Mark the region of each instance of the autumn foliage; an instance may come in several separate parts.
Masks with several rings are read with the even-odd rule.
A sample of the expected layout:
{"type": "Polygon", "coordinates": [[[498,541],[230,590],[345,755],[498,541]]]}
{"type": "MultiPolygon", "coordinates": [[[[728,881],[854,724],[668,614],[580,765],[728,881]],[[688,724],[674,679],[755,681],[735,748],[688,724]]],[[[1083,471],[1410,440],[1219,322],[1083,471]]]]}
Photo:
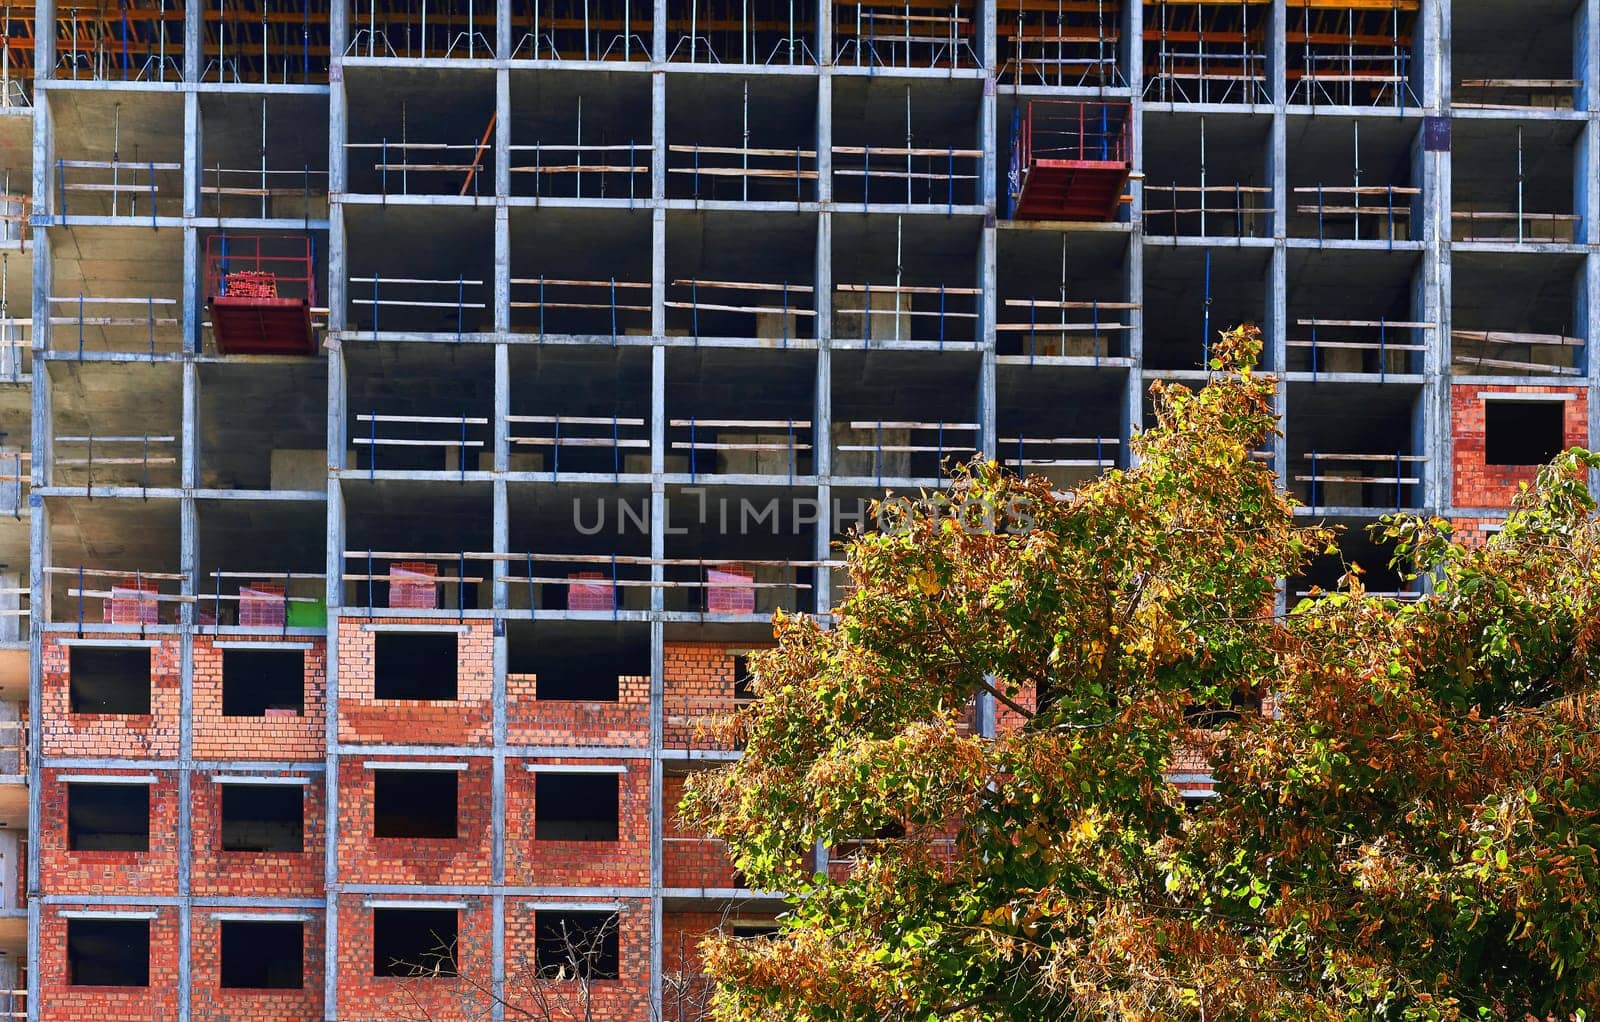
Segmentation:
{"type": "Polygon", "coordinates": [[[1215,377],[1203,390],[1157,384],[1155,425],[1135,440],[1136,468],[1111,472],[1067,498],[978,462],[958,470],[946,499],[900,506],[889,528],[861,535],[848,546],[851,585],[828,626],[780,617],[777,648],[754,659],[758,699],[736,722],[748,744],[738,764],[696,777],[683,812],[726,842],[749,882],[795,896],[784,933],[757,942],[714,937],[704,949],[723,1022],[954,1020],[1574,1019],[1600,1002],[1600,710],[1595,680],[1600,539],[1585,477],[1600,459],[1575,449],[1547,468],[1487,546],[1465,548],[1440,520],[1386,519],[1379,528],[1428,595],[1410,603],[1366,594],[1353,570],[1342,588],[1284,610],[1278,586],[1334,540],[1326,528],[1300,520],[1257,451],[1275,429],[1272,379],[1253,373],[1260,337],[1242,328],[1213,348],[1215,377]],[[1187,807],[1169,778],[1178,752],[1199,740],[1211,759],[1218,797],[1187,807]],[[820,845],[846,861],[819,873],[810,850],[820,845]]]}

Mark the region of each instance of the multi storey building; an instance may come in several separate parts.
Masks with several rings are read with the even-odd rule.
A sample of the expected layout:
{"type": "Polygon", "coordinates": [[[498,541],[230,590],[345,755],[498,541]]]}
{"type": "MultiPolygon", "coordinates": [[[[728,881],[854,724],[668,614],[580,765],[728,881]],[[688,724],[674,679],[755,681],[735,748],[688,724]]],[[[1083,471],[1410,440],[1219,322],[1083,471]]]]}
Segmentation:
{"type": "MultiPolygon", "coordinates": [[[[526,998],[575,936],[594,954],[598,1018],[692,1019],[702,1000],[693,943],[714,927],[765,927],[782,901],[745,888],[719,846],[674,818],[685,776],[738,755],[704,720],[746,698],[744,656],[769,641],[772,611],[825,612],[841,587],[835,543],[875,494],[937,486],[941,461],[980,453],[1071,485],[1126,458],[1152,379],[1203,380],[1209,337],[1240,320],[1261,324],[1286,428],[1265,452],[1310,516],[1338,521],[1373,590],[1402,589],[1361,525],[1394,508],[1430,510],[1489,531],[1533,466],[1564,444],[1593,442],[1600,259],[1600,0],[1173,0],[381,0],[132,0],[116,6],[8,5],[0,76],[0,757],[0,1007],[28,1020],[511,1017],[492,997],[526,998]]],[[[1331,558],[1285,585],[1291,595],[1339,574],[1331,558]]],[[[843,863],[850,849],[816,849],[819,868],[843,863]]]]}

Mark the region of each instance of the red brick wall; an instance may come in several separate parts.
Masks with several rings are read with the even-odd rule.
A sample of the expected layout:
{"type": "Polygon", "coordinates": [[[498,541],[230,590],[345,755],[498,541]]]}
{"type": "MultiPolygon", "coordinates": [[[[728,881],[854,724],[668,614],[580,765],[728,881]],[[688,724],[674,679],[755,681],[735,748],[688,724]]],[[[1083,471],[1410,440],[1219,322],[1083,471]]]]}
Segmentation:
{"type": "MultiPolygon", "coordinates": [[[[123,757],[177,758],[179,751],[181,664],[180,640],[177,636],[165,635],[151,651],[151,713],[142,715],[70,714],[70,648],[59,634],[43,637],[41,658],[43,690],[40,716],[43,726],[42,742],[45,755],[99,757],[113,754],[123,757]]],[[[118,636],[96,634],[96,638],[121,638],[138,642],[141,638],[136,632],[118,636]]]]}
{"type": "MultiPolygon", "coordinates": [[[[362,903],[368,895],[348,894],[338,895],[338,1019],[342,1022],[391,1022],[398,1018],[430,1018],[443,1022],[487,1016],[488,998],[474,992],[467,979],[379,977],[373,975],[372,910],[362,903]],[[464,1006],[482,1013],[466,1014],[464,1006]]],[[[463,976],[486,985],[492,976],[492,912],[489,898],[454,897],[445,900],[465,902],[469,906],[458,914],[457,964],[463,976]]],[[[386,895],[379,899],[388,904],[406,900],[386,895]]]]}
{"type": "MultiPolygon", "coordinates": [[[[590,1006],[596,1019],[621,1022],[648,1019],[650,957],[649,952],[650,906],[646,899],[621,899],[618,930],[619,979],[593,982],[590,1006]]],[[[558,984],[538,980],[531,969],[535,958],[535,931],[538,906],[551,906],[551,899],[507,898],[505,910],[505,941],[508,1000],[511,1004],[532,1007],[538,994],[546,998],[558,1009],[549,1017],[583,1019],[583,1013],[562,1014],[580,1005],[575,984],[558,984]]],[[[574,909],[591,909],[593,904],[575,903],[574,909]]],[[[517,1013],[507,1010],[508,1019],[517,1013]]]]}
{"type": "Polygon", "coordinates": [[[176,895],[177,887],[178,792],[176,771],[148,771],[45,768],[40,785],[41,831],[31,837],[38,842],[41,865],[41,893],[46,895],[135,893],[142,895],[176,895]],[[138,775],[155,773],[158,782],[150,786],[150,831],[148,852],[98,851],[73,851],[68,849],[67,817],[68,813],[67,785],[57,779],[61,774],[115,776],[138,775]]]}
{"type": "Polygon", "coordinates": [[[529,674],[513,674],[507,676],[507,723],[509,744],[546,746],[589,745],[640,747],[648,745],[649,735],[648,705],[649,680],[647,676],[620,676],[617,702],[537,701],[537,676],[529,674]]]}
{"type": "Polygon", "coordinates": [[[1459,517],[1450,519],[1453,529],[1452,538],[1469,547],[1482,546],[1492,534],[1492,530],[1497,530],[1503,523],[1504,519],[1499,517],[1489,518],[1459,517]]]}
{"type": "Polygon", "coordinates": [[[728,916],[710,912],[664,912],[662,925],[663,935],[662,952],[663,1022],[697,1022],[710,1016],[707,1010],[711,989],[705,976],[699,947],[702,940],[712,933],[746,919],[752,922],[771,923],[771,915],[736,913],[728,916]]]}
{"type": "Polygon", "coordinates": [[[1509,508],[1520,483],[1532,483],[1537,471],[1535,466],[1490,466],[1485,463],[1485,400],[1478,395],[1485,393],[1512,393],[1574,395],[1571,399],[1563,401],[1565,434],[1564,446],[1588,445],[1587,406],[1585,391],[1580,387],[1455,384],[1451,396],[1453,443],[1453,505],[1466,508],[1509,508]]]}
{"type": "Polygon", "coordinates": [[[648,760],[586,759],[509,760],[506,765],[506,833],[507,883],[512,885],[637,886],[649,883],[649,771],[648,760]],[[618,776],[619,810],[618,842],[535,840],[536,774],[524,768],[531,762],[588,767],[625,765],[628,771],[618,776]]]}
{"type": "MultiPolygon", "coordinates": [[[[193,744],[195,758],[203,760],[249,759],[294,760],[321,760],[325,754],[326,652],[323,640],[313,640],[313,648],[305,651],[304,711],[300,717],[223,717],[222,712],[222,676],[223,650],[216,648],[212,637],[196,635],[193,642],[193,744]]],[[[228,643],[278,641],[268,637],[228,637],[228,643]]]]}
{"type": "Polygon", "coordinates": [[[338,806],[340,875],[345,882],[400,884],[486,884],[491,882],[492,764],[487,757],[468,757],[468,769],[457,773],[457,837],[453,839],[386,838],[373,836],[374,779],[378,772],[364,767],[367,761],[408,762],[402,757],[351,757],[340,761],[338,806]]]}
{"type": "Polygon", "coordinates": [[[666,643],[664,650],[664,727],[663,744],[670,748],[722,749],[730,746],[701,732],[706,719],[714,715],[731,712],[734,708],[734,655],[725,643],[666,643]]]}
{"type": "Polygon", "coordinates": [[[221,809],[223,786],[207,775],[196,773],[191,782],[191,884],[195,895],[245,895],[275,897],[321,897],[323,884],[326,803],[321,774],[312,774],[308,785],[295,788],[304,794],[302,853],[222,851],[221,844],[221,809]]]}
{"type": "MultiPolygon", "coordinates": [[[[313,1019],[321,1016],[323,991],[323,914],[319,911],[305,912],[313,918],[304,923],[303,986],[299,989],[225,989],[220,986],[221,925],[210,910],[197,909],[191,924],[191,1017],[198,1022],[278,1022],[285,1019],[313,1019]]],[[[272,910],[263,912],[264,919],[272,918],[272,910]]]]}
{"type": "Polygon", "coordinates": [[[42,1022],[109,1022],[113,1020],[144,1020],[177,1018],[179,945],[177,909],[171,908],[152,909],[147,906],[97,904],[83,908],[94,911],[126,910],[157,913],[150,923],[149,986],[143,987],[70,986],[66,953],[68,921],[58,913],[70,906],[51,905],[40,914],[41,959],[31,965],[40,978],[39,1012],[42,1022]]]}
{"type": "MultiPolygon", "coordinates": [[[[466,630],[457,637],[457,698],[453,700],[381,700],[374,698],[373,645],[377,632],[362,630],[373,621],[359,617],[344,617],[339,620],[339,735],[344,742],[387,744],[487,745],[492,743],[493,634],[491,620],[470,620],[459,625],[466,630]]],[[[414,624],[438,627],[438,619],[385,619],[383,625],[414,624]]]]}
{"type": "Polygon", "coordinates": [[[686,779],[683,775],[668,775],[663,777],[663,882],[666,887],[703,887],[726,888],[735,886],[734,870],[724,843],[687,828],[680,817],[677,808],[683,797],[686,779]]]}

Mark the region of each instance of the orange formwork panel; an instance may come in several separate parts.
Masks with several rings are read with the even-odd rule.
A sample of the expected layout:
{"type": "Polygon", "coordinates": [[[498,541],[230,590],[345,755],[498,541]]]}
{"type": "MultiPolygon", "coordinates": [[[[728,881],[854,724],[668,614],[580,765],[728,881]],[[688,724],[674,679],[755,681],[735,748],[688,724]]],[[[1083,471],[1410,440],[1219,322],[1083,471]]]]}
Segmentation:
{"type": "Polygon", "coordinates": [[[268,354],[311,355],[317,351],[310,313],[315,300],[314,263],[311,238],[302,236],[286,237],[237,236],[221,234],[207,238],[206,261],[206,285],[207,305],[217,349],[221,354],[268,354]]]}
{"type": "Polygon", "coordinates": [[[1013,120],[1012,159],[1009,176],[1010,216],[1017,220],[1069,220],[1102,222],[1115,220],[1131,169],[1128,144],[1129,108],[1128,104],[1061,101],[1029,101],[1017,110],[1013,120]]]}

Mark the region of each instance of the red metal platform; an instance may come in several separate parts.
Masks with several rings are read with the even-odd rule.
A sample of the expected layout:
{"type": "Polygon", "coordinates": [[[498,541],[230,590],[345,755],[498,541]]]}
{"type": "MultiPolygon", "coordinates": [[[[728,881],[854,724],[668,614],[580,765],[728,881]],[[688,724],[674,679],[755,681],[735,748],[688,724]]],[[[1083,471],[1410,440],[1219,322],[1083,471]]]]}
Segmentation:
{"type": "Polygon", "coordinates": [[[1131,169],[1128,152],[1129,105],[1063,101],[1029,101],[1014,119],[1010,182],[1011,218],[1019,220],[1070,220],[1104,222],[1116,219],[1131,169]]]}
{"type": "Polygon", "coordinates": [[[223,354],[269,354],[312,355],[317,351],[310,313],[315,300],[314,263],[311,238],[303,236],[236,236],[223,234],[207,238],[206,271],[207,304],[217,350],[223,354]]]}

